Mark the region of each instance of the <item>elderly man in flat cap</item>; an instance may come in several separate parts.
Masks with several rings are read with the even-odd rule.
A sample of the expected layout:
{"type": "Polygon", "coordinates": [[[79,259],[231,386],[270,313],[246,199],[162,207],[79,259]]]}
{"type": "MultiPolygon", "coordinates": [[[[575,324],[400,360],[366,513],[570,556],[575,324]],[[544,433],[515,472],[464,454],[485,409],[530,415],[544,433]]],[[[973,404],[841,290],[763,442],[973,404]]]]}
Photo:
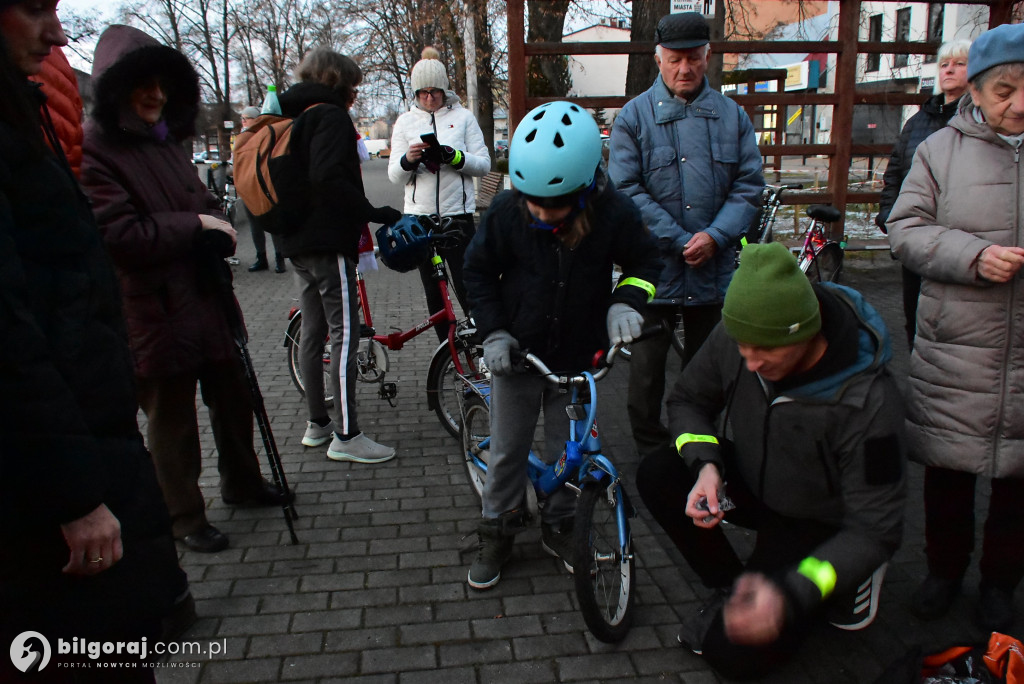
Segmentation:
{"type": "MultiPolygon", "coordinates": [[[[627,103],[616,120],[611,134],[609,175],[619,190],[630,196],[639,207],[647,224],[659,241],[664,267],[654,303],[647,308],[647,323],[665,320],[673,325],[681,311],[685,343],[685,366],[720,318],[723,298],[732,276],[738,242],[759,212],[761,190],[764,186],[762,163],[751,121],[739,106],[712,88],[705,77],[710,51],[710,29],[702,15],[692,12],[666,15],[657,25],[655,59],[660,72],[650,89],[627,103]]],[[[633,344],[627,405],[634,439],[641,455],[654,452],[670,442],[661,418],[669,340],[664,337],[633,344]]]]}

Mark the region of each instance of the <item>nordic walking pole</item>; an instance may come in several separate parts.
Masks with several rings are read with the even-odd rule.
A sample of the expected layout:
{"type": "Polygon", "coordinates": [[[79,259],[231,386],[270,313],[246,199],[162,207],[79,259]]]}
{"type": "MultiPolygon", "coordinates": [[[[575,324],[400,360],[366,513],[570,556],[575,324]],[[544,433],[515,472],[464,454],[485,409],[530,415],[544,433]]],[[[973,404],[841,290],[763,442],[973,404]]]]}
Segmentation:
{"type": "Polygon", "coordinates": [[[299,543],[294,527],[293,520],[298,518],[275,440],[273,436],[263,397],[247,346],[248,336],[242,317],[233,293],[231,273],[215,243],[224,234],[217,231],[205,231],[202,237],[207,238],[204,253],[209,271],[218,290],[233,339],[240,356],[252,398],[254,415],[259,428],[275,485],[283,495],[282,509],[293,546],[299,543]]]}

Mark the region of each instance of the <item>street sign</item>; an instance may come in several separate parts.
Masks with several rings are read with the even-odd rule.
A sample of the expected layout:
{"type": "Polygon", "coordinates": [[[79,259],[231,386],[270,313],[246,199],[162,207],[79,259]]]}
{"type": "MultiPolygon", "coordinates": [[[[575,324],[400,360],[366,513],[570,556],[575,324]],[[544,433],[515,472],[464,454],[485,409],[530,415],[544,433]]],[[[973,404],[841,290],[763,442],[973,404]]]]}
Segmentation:
{"type": "Polygon", "coordinates": [[[715,0],[671,0],[671,13],[692,12],[698,12],[702,14],[707,18],[712,18],[715,14],[715,0]]]}

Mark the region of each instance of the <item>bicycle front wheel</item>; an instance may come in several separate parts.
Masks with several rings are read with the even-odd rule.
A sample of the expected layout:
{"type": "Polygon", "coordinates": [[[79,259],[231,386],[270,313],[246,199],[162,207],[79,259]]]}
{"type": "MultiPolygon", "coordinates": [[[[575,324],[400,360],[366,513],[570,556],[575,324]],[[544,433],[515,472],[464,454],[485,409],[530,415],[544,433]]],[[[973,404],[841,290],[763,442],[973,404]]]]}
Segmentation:
{"type": "MultiPolygon", "coordinates": [[[[588,627],[597,639],[607,643],[616,643],[623,640],[631,627],[633,615],[635,572],[631,541],[626,529],[627,543],[624,554],[619,542],[619,530],[616,504],[608,501],[606,486],[593,482],[584,484],[578,501],[574,530],[575,559],[574,580],[581,612],[588,627]]],[[[625,496],[621,486],[616,486],[615,497],[619,505],[626,505],[625,501],[618,501],[618,497],[625,496]]]]}
{"type": "Polygon", "coordinates": [[[482,346],[460,338],[455,344],[461,366],[467,375],[463,377],[457,372],[450,347],[446,342],[438,347],[430,363],[427,379],[428,406],[434,411],[445,430],[453,437],[459,438],[463,408],[467,394],[467,378],[476,380],[482,366],[481,362],[483,355],[482,346]]]}
{"type": "Polygon", "coordinates": [[[837,243],[829,242],[824,245],[812,255],[801,260],[800,267],[812,283],[829,282],[839,282],[843,265],[844,251],[837,243]]]}
{"type": "Polygon", "coordinates": [[[490,453],[489,442],[490,436],[489,407],[483,398],[473,393],[464,403],[464,416],[461,424],[460,437],[466,468],[468,481],[478,498],[482,499],[482,495],[487,476],[487,472],[479,464],[489,465],[490,453]]]}

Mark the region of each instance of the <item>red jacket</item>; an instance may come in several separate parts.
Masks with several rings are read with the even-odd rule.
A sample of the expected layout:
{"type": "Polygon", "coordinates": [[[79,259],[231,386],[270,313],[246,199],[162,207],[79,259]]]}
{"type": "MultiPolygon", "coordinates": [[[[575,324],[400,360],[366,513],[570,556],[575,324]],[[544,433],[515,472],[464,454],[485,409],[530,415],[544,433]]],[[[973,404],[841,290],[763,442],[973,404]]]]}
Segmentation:
{"type": "Polygon", "coordinates": [[[42,91],[47,97],[47,106],[63,150],[76,176],[80,176],[82,160],[83,129],[82,122],[83,103],[79,92],[77,79],[73,70],[62,50],[58,47],[54,47],[42,65],[42,71],[37,75],[29,78],[42,84],[42,91]]]}

